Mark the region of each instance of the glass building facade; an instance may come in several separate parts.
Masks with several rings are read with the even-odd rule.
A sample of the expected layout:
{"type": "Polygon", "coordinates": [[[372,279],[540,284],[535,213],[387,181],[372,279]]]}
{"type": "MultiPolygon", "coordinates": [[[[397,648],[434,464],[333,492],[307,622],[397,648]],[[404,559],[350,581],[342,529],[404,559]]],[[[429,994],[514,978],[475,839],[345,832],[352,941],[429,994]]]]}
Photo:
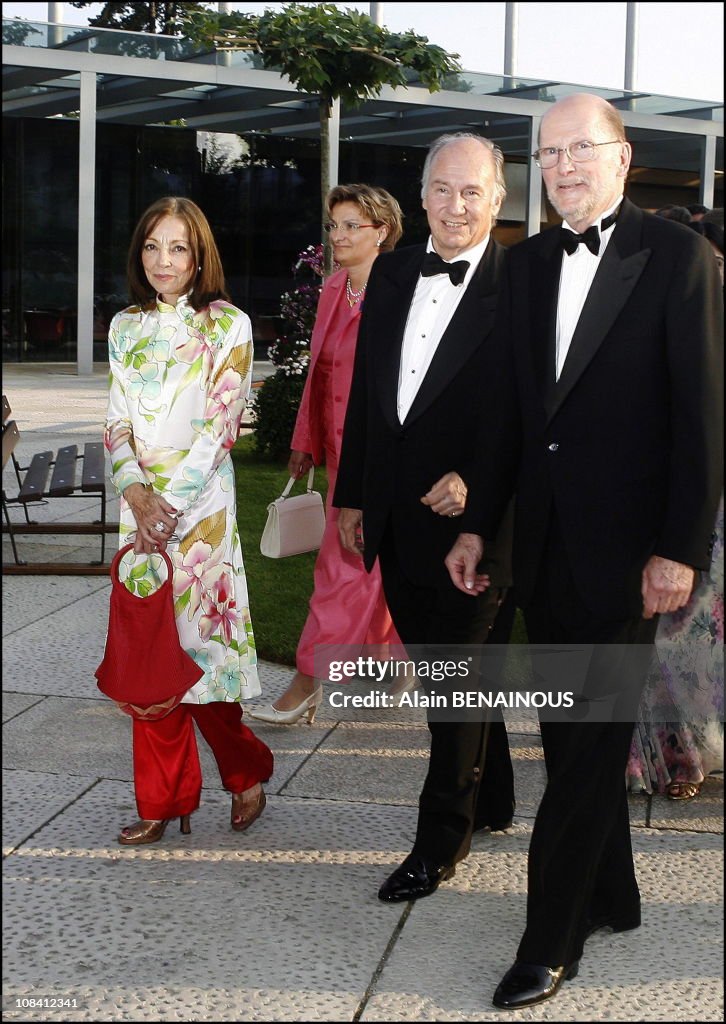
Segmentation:
{"type": "MultiPolygon", "coordinates": [[[[209,85],[148,81],[151,61],[162,55],[166,77],[172,60],[191,61],[195,56],[153,38],[154,53],[145,51],[143,37],[134,36],[124,51],[126,33],[94,31],[52,37],[53,26],[42,25],[18,42],[4,21],[4,39],[14,60],[4,92],[3,203],[3,361],[76,361],[79,275],[93,275],[93,360],[104,362],[109,319],[128,302],[124,277],[128,242],[137,217],[154,199],[172,194],[189,196],[206,212],[219,245],[232,299],[251,315],[258,358],[277,335],[280,295],[291,287],[297,253],[320,240],[320,149],[316,108],[293,91],[255,94],[248,77],[230,99],[209,70],[209,85]],[[111,43],[119,69],[136,59],[144,64],[129,86],[116,75],[96,72],[94,232],[87,260],[79,249],[79,196],[80,72],[84,60],[111,43]],[[21,67],[17,53],[71,47],[55,60],[75,65],[60,72],[21,67]],[[196,114],[215,97],[217,89],[230,114],[196,114]],[[175,123],[157,124],[161,101],[172,103],[175,123]],[[114,94],[127,88],[123,104],[114,94]],[[260,130],[244,130],[248,124],[260,124],[260,130]],[[148,106],[139,113],[139,96],[148,106]]],[[[420,176],[428,144],[443,131],[469,130],[488,135],[504,149],[509,196],[495,231],[499,240],[510,245],[544,222],[558,219],[531,186],[529,154],[543,104],[578,88],[472,75],[447,106],[443,92],[429,105],[406,106],[406,95],[370,102],[341,116],[337,180],[371,182],[389,189],[405,211],[403,245],[423,241],[428,232],[420,198],[420,176]],[[531,216],[533,200],[540,216],[531,216]]],[[[710,167],[712,206],[723,206],[723,122],[709,135],[688,129],[688,119],[719,120],[719,107],[699,108],[689,101],[612,96],[626,118],[639,101],[642,113],[627,130],[635,150],[627,195],[643,208],[699,202],[710,167]]]]}

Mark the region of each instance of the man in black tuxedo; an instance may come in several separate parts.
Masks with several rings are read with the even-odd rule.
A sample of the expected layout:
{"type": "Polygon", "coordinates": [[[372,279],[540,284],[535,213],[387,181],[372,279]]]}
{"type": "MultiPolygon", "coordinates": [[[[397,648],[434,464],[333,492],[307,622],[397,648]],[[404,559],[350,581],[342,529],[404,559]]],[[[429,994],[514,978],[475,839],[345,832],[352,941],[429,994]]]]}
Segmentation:
{"type": "MultiPolygon", "coordinates": [[[[492,400],[491,343],[504,250],[489,236],[505,193],[502,154],[488,139],[464,133],[436,139],[424,165],[422,195],[431,231],[429,243],[381,255],[373,264],[363,308],[334,502],[340,509],[339,528],[344,548],[362,553],[369,571],[378,556],[385,595],[395,625],[404,645],[446,645],[483,643],[492,634],[499,643],[509,639],[491,631],[510,579],[510,536],[503,535],[488,553],[485,567],[493,586],[473,602],[452,587],[443,560],[458,532],[457,521],[465,506],[468,478],[478,457],[477,443],[481,413],[492,400]]],[[[416,839],[411,853],[378,891],[382,901],[402,901],[430,895],[468,853],[472,830],[503,830],[511,824],[514,807],[513,776],[504,721],[492,721],[487,744],[482,722],[434,722],[430,716],[431,752],[427,777],[420,798],[416,839]]]]}
{"type": "MultiPolygon", "coordinates": [[[[446,561],[453,581],[462,591],[477,594],[487,583],[475,569],[511,495],[515,493],[513,576],[531,644],[652,644],[659,612],[672,612],[687,603],[697,570],[709,567],[709,543],[720,491],[722,459],[722,302],[720,282],[709,246],[685,226],[643,213],[622,196],[632,153],[618,111],[601,98],[580,93],[557,102],[542,118],[537,160],[550,200],[565,222],[514,247],[509,253],[497,339],[500,349],[498,443],[483,445],[478,474],[472,478],[460,537],[446,561]]],[[[563,981],[575,975],[586,937],[601,926],[624,931],[640,924],[640,899],[633,866],[624,773],[633,726],[631,721],[577,721],[540,723],[548,781],[534,826],[529,855],[527,925],[514,964],[495,991],[494,1005],[516,1009],[553,996],[563,981]]],[[[599,656],[614,649],[598,646],[599,656]]]]}

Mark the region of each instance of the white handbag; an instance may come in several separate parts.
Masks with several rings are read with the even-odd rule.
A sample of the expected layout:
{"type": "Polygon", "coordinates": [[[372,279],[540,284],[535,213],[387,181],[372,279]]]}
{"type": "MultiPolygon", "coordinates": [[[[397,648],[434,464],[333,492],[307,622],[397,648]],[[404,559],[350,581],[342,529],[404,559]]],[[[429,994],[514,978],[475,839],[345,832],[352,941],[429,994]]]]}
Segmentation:
{"type": "Polygon", "coordinates": [[[289,497],[296,478],[291,476],[281,496],[268,505],[268,518],[259,544],[262,555],[272,558],[280,558],[316,550],[321,546],[325,525],[325,513],[323,500],[320,493],[312,489],[314,477],[314,467],[310,467],[305,494],[289,497]]]}

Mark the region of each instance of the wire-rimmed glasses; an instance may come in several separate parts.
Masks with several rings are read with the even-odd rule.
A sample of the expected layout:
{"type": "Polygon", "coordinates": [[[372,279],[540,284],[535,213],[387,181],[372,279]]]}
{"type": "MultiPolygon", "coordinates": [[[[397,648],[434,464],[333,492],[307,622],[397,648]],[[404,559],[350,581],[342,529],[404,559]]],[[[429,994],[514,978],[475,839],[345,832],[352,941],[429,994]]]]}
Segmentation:
{"type": "Polygon", "coordinates": [[[541,147],[532,154],[535,163],[542,169],[551,169],[559,163],[560,154],[564,154],[573,163],[589,162],[595,159],[597,147],[607,145],[621,143],[623,140],[612,140],[597,143],[587,140],[582,140],[565,147],[541,147]]]}

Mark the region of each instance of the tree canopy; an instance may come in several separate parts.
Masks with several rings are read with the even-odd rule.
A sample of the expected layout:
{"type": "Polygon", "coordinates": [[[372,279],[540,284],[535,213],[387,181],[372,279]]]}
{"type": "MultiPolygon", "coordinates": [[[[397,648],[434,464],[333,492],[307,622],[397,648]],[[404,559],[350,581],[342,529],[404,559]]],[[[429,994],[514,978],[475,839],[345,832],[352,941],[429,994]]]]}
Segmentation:
{"type": "MultiPolygon", "coordinates": [[[[102,28],[114,28],[129,31],[168,34],[176,34],[183,30],[185,18],[191,13],[202,13],[212,5],[206,3],[188,2],[106,2],[100,14],[88,20],[90,26],[102,28]]],[[[71,0],[71,6],[80,9],[92,7],[94,3],[83,0],[71,0]]]]}
{"type": "Polygon", "coordinates": [[[441,88],[447,77],[461,70],[457,54],[451,54],[415,32],[394,33],[374,23],[368,15],[352,10],[341,10],[333,3],[289,3],[280,11],[266,11],[261,15],[188,11],[186,31],[193,39],[224,49],[244,49],[260,53],[265,68],[282,70],[299,90],[319,96],[329,108],[337,97],[351,107],[379,94],[384,85],[404,86],[416,81],[433,92],[441,88]]]}

